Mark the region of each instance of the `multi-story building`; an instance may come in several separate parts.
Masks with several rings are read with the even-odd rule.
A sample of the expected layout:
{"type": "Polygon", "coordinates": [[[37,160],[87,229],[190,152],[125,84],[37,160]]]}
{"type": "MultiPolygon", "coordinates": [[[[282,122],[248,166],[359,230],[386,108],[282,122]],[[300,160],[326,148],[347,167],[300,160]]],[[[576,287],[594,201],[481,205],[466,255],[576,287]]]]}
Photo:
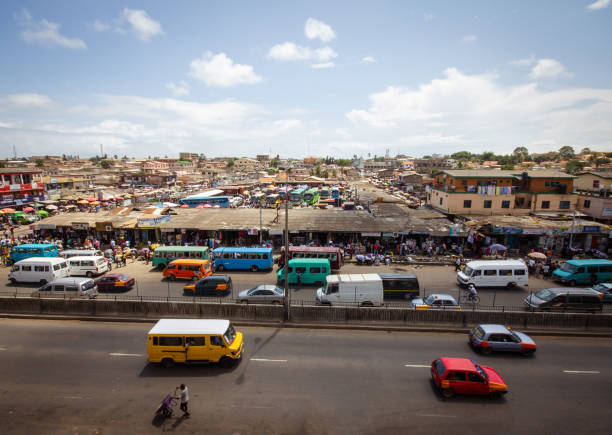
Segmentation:
{"type": "Polygon", "coordinates": [[[0,168],[0,206],[6,207],[8,206],[19,205],[37,200],[45,200],[45,195],[44,185],[42,182],[42,170],[29,168],[25,169],[15,168],[0,168]]]}
{"type": "Polygon", "coordinates": [[[148,161],[142,164],[142,168],[146,175],[147,174],[153,174],[159,171],[169,171],[170,167],[168,163],[160,161],[154,160],[152,161],[148,161]]]}
{"type": "Polygon", "coordinates": [[[578,202],[577,209],[581,212],[590,216],[599,221],[608,222],[612,221],[612,172],[589,172],[578,173],[574,184],[576,192],[578,193],[578,202]]]}
{"type": "Polygon", "coordinates": [[[535,171],[468,170],[443,170],[434,174],[434,182],[427,197],[427,203],[432,207],[448,214],[467,215],[522,215],[532,213],[570,213],[576,208],[577,195],[573,193],[573,182],[576,177],[562,172],[549,170],[535,171]]]}
{"type": "Polygon", "coordinates": [[[234,163],[233,169],[238,172],[254,172],[258,169],[259,163],[257,160],[249,158],[244,157],[235,160],[234,163]]]}
{"type": "Polygon", "coordinates": [[[179,155],[179,160],[189,160],[193,162],[197,162],[199,159],[199,155],[198,153],[180,152],[179,155]]]}
{"type": "Polygon", "coordinates": [[[452,169],[456,167],[457,163],[454,159],[434,158],[429,158],[427,159],[414,159],[413,165],[415,171],[421,174],[431,174],[435,171],[445,170],[452,169]]]}

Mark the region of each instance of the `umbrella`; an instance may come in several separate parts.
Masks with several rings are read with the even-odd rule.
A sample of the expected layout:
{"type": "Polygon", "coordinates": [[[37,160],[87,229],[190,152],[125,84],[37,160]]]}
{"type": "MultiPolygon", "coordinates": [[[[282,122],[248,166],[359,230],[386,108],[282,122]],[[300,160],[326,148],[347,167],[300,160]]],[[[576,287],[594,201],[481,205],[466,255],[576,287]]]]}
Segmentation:
{"type": "Polygon", "coordinates": [[[201,209],[205,208],[205,206],[201,204],[195,207],[197,209],[201,209]]]}
{"type": "Polygon", "coordinates": [[[185,204],[184,204],[179,207],[181,208],[189,208],[189,205],[185,204]]]}
{"type": "Polygon", "coordinates": [[[100,201],[93,201],[89,204],[92,205],[99,205],[101,204],[100,201]]]}
{"type": "Polygon", "coordinates": [[[96,200],[96,198],[94,197],[88,197],[85,199],[89,202],[97,201],[96,200]]]}
{"type": "Polygon", "coordinates": [[[86,200],[80,200],[76,202],[79,204],[88,204],[90,203],[86,200]]]}
{"type": "Polygon", "coordinates": [[[25,212],[29,212],[34,211],[34,208],[30,207],[24,207],[22,210],[25,212]]]}
{"type": "Polygon", "coordinates": [[[538,252],[532,252],[527,255],[532,258],[545,260],[547,258],[545,254],[538,252]]]}
{"type": "Polygon", "coordinates": [[[1,209],[0,212],[7,214],[10,213],[15,213],[16,211],[15,209],[9,208],[3,208],[5,209],[1,209]]]}
{"type": "MultiPolygon", "coordinates": [[[[49,210],[56,210],[59,208],[55,205],[49,204],[51,205],[47,205],[45,208],[49,210]]],[[[66,206],[69,207],[71,206],[66,206]]],[[[72,207],[74,207],[73,205],[72,207]]]]}
{"type": "Polygon", "coordinates": [[[489,247],[491,251],[505,251],[507,248],[504,246],[500,244],[494,244],[490,246],[489,247]]]}
{"type": "Polygon", "coordinates": [[[116,200],[121,201],[125,200],[124,199],[124,198],[120,196],[117,196],[113,198],[116,200]]]}
{"type": "Polygon", "coordinates": [[[178,204],[170,202],[164,202],[163,205],[165,207],[178,207],[178,204]]]}

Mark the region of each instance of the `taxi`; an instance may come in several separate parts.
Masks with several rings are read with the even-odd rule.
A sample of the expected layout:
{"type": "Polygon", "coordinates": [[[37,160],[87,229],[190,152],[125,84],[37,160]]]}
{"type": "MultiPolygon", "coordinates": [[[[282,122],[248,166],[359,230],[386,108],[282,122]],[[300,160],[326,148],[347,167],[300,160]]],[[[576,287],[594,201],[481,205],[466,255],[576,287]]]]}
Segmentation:
{"type": "Polygon", "coordinates": [[[464,358],[456,358],[442,357],[433,361],[431,365],[431,377],[434,384],[445,398],[451,398],[456,394],[487,395],[492,399],[499,399],[502,395],[507,393],[508,389],[506,384],[498,372],[494,369],[490,367],[478,365],[474,361],[464,358]]]}
{"type": "Polygon", "coordinates": [[[446,294],[431,294],[423,299],[412,299],[411,304],[411,308],[420,309],[443,309],[460,310],[460,307],[456,300],[450,295],[446,294]]]}
{"type": "Polygon", "coordinates": [[[468,336],[469,343],[473,349],[478,350],[485,354],[490,354],[495,351],[498,352],[516,352],[526,356],[531,355],[536,352],[536,343],[527,335],[521,332],[513,331],[507,326],[495,324],[483,324],[475,326],[469,333],[468,336]]]}
{"type": "Polygon", "coordinates": [[[107,274],[102,277],[98,279],[96,283],[99,291],[129,291],[133,287],[135,283],[135,279],[126,275],[122,274],[107,274]]]}

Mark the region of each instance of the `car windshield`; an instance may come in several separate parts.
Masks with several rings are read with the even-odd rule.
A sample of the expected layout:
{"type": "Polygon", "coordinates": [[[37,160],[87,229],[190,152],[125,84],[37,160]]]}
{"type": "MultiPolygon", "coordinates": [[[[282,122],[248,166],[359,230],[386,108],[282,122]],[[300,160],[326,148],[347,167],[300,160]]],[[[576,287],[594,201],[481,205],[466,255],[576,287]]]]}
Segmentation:
{"type": "Polygon", "coordinates": [[[593,289],[600,292],[604,292],[604,293],[608,291],[608,287],[602,284],[598,284],[593,287],[593,289]]]}
{"type": "Polygon", "coordinates": [[[277,294],[282,295],[284,295],[284,289],[282,288],[276,287],[274,290],[277,294]]]}
{"type": "Polygon", "coordinates": [[[436,299],[433,295],[429,295],[428,297],[424,299],[424,303],[428,305],[431,305],[436,299]]]}
{"type": "Polygon", "coordinates": [[[443,363],[440,359],[439,359],[435,361],[434,366],[435,370],[438,375],[438,376],[442,376],[446,370],[446,369],[443,363]]]}
{"type": "Polygon", "coordinates": [[[225,340],[228,345],[231,345],[233,342],[236,336],[236,332],[232,325],[230,324],[224,335],[225,340]]]}
{"type": "Polygon", "coordinates": [[[478,372],[482,377],[488,381],[489,379],[487,374],[486,373],[479,365],[475,364],[474,365],[475,367],[478,372]]]}
{"type": "Polygon", "coordinates": [[[562,271],[572,274],[578,269],[578,266],[573,265],[568,263],[565,263],[561,268],[562,271]]]}
{"type": "Polygon", "coordinates": [[[472,269],[468,266],[466,266],[463,271],[463,273],[467,276],[471,276],[471,275],[473,271],[473,269],[472,269]]]}
{"type": "Polygon", "coordinates": [[[535,296],[545,301],[549,301],[553,299],[553,298],[557,295],[548,289],[543,289],[534,294],[536,295],[535,296]]]}
{"type": "Polygon", "coordinates": [[[86,281],[82,286],[83,291],[89,290],[95,287],[95,283],[92,279],[91,281],[86,281]]]}
{"type": "Polygon", "coordinates": [[[473,329],[473,331],[474,335],[480,339],[484,336],[484,331],[480,326],[473,329]]]}

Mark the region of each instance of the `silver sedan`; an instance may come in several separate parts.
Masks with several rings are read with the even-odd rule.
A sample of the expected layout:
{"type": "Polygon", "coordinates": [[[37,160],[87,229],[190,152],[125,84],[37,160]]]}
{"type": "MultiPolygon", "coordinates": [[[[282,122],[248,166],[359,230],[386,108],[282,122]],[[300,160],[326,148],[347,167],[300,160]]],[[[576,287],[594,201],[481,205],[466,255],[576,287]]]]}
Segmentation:
{"type": "Polygon", "coordinates": [[[273,285],[259,285],[259,286],[243,291],[238,294],[238,301],[245,304],[252,303],[282,304],[284,299],[284,289],[273,285]]]}

